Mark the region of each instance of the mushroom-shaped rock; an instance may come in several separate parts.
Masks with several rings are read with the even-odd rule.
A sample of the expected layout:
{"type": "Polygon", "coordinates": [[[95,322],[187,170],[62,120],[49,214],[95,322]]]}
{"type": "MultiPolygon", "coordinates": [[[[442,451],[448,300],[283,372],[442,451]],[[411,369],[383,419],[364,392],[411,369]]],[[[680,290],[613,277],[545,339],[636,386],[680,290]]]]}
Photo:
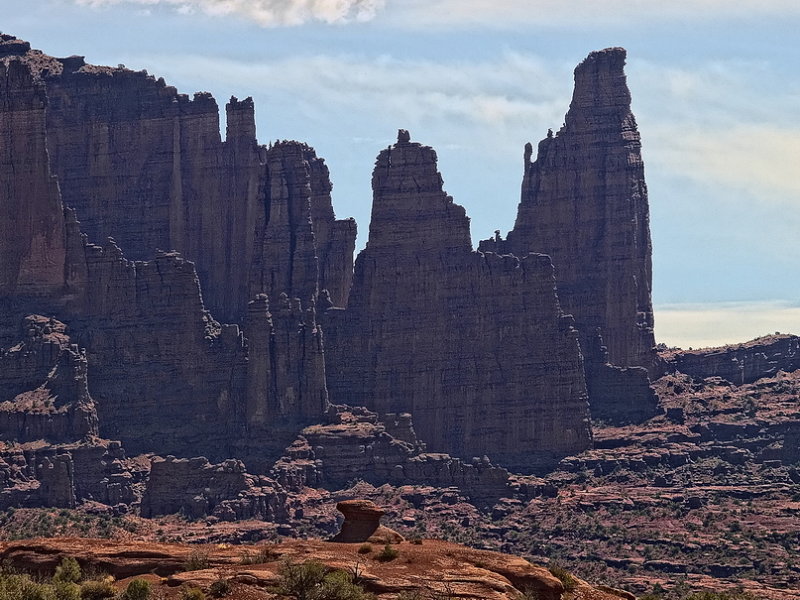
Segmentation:
{"type": "Polygon", "coordinates": [[[345,517],[341,530],[332,540],[333,542],[352,543],[370,542],[387,544],[403,542],[404,538],[397,532],[380,524],[380,519],[386,513],[374,503],[368,500],[348,500],[337,503],[337,508],[345,517]]]}

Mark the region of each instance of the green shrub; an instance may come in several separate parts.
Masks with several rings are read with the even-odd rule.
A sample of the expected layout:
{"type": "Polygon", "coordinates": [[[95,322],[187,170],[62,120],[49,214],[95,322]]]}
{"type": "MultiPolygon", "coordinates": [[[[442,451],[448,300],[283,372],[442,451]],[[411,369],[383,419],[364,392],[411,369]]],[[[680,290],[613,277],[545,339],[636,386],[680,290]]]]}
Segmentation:
{"type": "Polygon", "coordinates": [[[564,587],[565,591],[573,591],[577,586],[577,581],[571,573],[556,563],[553,563],[548,567],[551,574],[560,580],[564,587]]]}
{"type": "Polygon", "coordinates": [[[69,581],[57,581],[53,580],[53,587],[54,595],[56,600],[80,600],[81,596],[81,587],[76,583],[69,581]]]}
{"type": "Polygon", "coordinates": [[[54,592],[52,587],[34,582],[28,575],[14,574],[2,574],[0,577],[0,599],[5,600],[55,600],[54,592]]]}
{"type": "Polygon", "coordinates": [[[136,578],[130,581],[127,586],[123,595],[123,600],[148,600],[151,591],[149,582],[143,579],[136,578]]]}
{"type": "Polygon", "coordinates": [[[80,566],[75,558],[69,557],[64,557],[56,570],[53,579],[54,582],[65,582],[78,583],[82,577],[82,572],[80,566]]]}
{"type": "Polygon", "coordinates": [[[231,590],[231,586],[229,580],[220,577],[217,581],[213,582],[210,587],[209,590],[210,595],[216,598],[220,598],[225,596],[229,594],[231,590]]]}
{"type": "Polygon", "coordinates": [[[316,600],[314,593],[321,585],[325,578],[326,568],[320,561],[312,560],[299,564],[287,562],[282,565],[279,571],[280,579],[276,590],[278,594],[301,600],[316,600]]]}
{"type": "Polygon", "coordinates": [[[315,600],[365,600],[373,598],[373,596],[364,591],[360,586],[355,584],[350,573],[340,570],[326,574],[320,587],[312,593],[311,597],[315,600]]]}
{"type": "Polygon", "coordinates": [[[389,544],[386,544],[379,554],[376,557],[376,559],[382,562],[387,562],[391,561],[395,559],[399,556],[399,550],[398,550],[389,544]]]}
{"type": "Polygon", "coordinates": [[[367,554],[371,553],[373,549],[372,545],[368,543],[363,543],[358,549],[358,553],[361,554],[367,554]]]}
{"type": "Polygon", "coordinates": [[[181,600],[206,600],[206,596],[204,592],[199,588],[195,587],[186,587],[181,590],[181,600]]]}
{"type": "Polygon", "coordinates": [[[193,571],[206,569],[210,567],[209,554],[207,551],[198,549],[191,552],[184,564],[184,569],[187,571],[193,571]]]}
{"type": "Polygon", "coordinates": [[[107,580],[93,580],[84,582],[80,587],[80,593],[82,600],[103,600],[107,598],[111,598],[116,595],[116,591],[111,581],[107,580]]]}

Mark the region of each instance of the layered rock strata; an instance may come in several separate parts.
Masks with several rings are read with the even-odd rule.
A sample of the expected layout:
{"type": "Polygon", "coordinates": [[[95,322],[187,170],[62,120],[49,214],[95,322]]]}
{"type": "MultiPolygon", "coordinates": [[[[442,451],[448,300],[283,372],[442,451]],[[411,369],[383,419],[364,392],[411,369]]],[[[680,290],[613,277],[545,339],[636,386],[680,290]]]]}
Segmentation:
{"type": "Polygon", "coordinates": [[[673,351],[662,353],[668,367],[696,378],[720,377],[736,385],[751,383],[762,378],[775,376],[779,371],[790,372],[800,369],[800,336],[785,334],[778,334],[755,339],[745,343],[714,348],[673,351]]]}
{"type": "Polygon", "coordinates": [[[335,489],[345,487],[358,480],[378,485],[388,482],[395,486],[414,485],[433,486],[437,488],[458,488],[474,505],[489,506],[509,493],[509,474],[506,469],[496,466],[486,457],[466,461],[443,453],[427,453],[424,446],[415,436],[409,415],[387,415],[382,421],[375,412],[358,407],[335,406],[329,411],[327,423],[305,427],[272,469],[272,476],[288,489],[297,491],[305,487],[323,487],[335,489]]]}
{"type": "MultiPolygon", "coordinates": [[[[93,69],[76,60],[58,61],[32,52],[2,60],[4,109],[2,113],[7,167],[0,176],[9,178],[0,198],[5,215],[4,226],[15,227],[10,248],[0,248],[13,264],[0,291],[3,341],[13,339],[21,316],[33,306],[69,325],[74,350],[66,339],[31,350],[31,343],[3,355],[1,376],[15,392],[2,402],[27,392],[26,403],[17,402],[0,417],[12,440],[58,436],[52,415],[63,405],[81,407],[89,402],[89,393],[99,404],[100,435],[121,440],[131,451],[195,455],[202,452],[218,460],[240,453],[262,457],[274,450],[276,458],[300,428],[325,412],[327,403],[321,333],[314,320],[313,302],[316,295],[317,271],[297,277],[307,288],[308,311],[276,295],[276,316],[266,315],[266,344],[259,344],[258,320],[253,321],[253,342],[249,348],[238,325],[219,325],[206,309],[195,265],[174,252],[157,251],[151,261],[129,261],[113,237],[100,246],[86,242],[73,210],[63,208],[56,180],[50,175],[48,147],[60,144],[46,132],[47,120],[65,99],[49,87],[56,100],[49,99],[40,80],[77,73],[95,76],[116,90],[103,97],[105,102],[126,94],[135,96],[136,87],[160,84],[128,71],[93,69]],[[262,440],[272,422],[248,422],[248,408],[270,402],[281,402],[280,416],[293,423],[291,431],[262,440]],[[273,380],[258,383],[259,371],[254,365],[270,365],[273,380]],[[59,402],[45,411],[43,407],[58,385],[59,402]],[[52,374],[44,371],[62,362],[52,374]],[[35,254],[43,247],[58,249],[35,254]],[[25,223],[15,225],[21,214],[25,223]]],[[[252,131],[252,102],[232,102],[228,133],[237,152],[243,152],[252,131]]],[[[299,149],[305,182],[325,176],[324,164],[306,146],[288,144],[263,153],[299,149]]],[[[107,106],[113,116],[126,121],[117,131],[145,135],[151,126],[137,122],[131,99],[107,106]]],[[[310,184],[290,196],[305,208],[286,227],[303,225],[313,243],[310,184]]],[[[71,440],[98,431],[96,417],[92,424],[75,424],[65,437],[71,440]]],[[[79,121],[101,110],[91,102],[85,112],[72,115],[79,121]]],[[[107,193],[93,176],[82,182],[102,195],[107,193]]],[[[315,198],[317,211],[334,217],[320,207],[331,199],[323,193],[315,198]]],[[[317,262],[314,243],[302,253],[317,262]]],[[[102,86],[89,95],[98,103],[102,86]]],[[[335,245],[336,234],[329,233],[326,243],[335,245]]],[[[76,123],[75,137],[86,123],[76,123]]],[[[118,168],[132,168],[133,158],[118,168]]],[[[111,134],[101,128],[98,139],[111,134]]],[[[246,290],[249,271],[242,276],[246,290]]]]}
{"type": "Polygon", "coordinates": [[[56,507],[71,508],[80,502],[93,501],[112,506],[119,506],[123,512],[137,500],[134,488],[134,478],[124,464],[125,454],[118,442],[95,440],[71,444],[48,445],[31,443],[13,446],[0,445],[0,510],[21,506],[36,507],[56,507]]]}
{"type": "Polygon", "coordinates": [[[245,519],[259,519],[269,521],[281,521],[287,519],[286,494],[271,478],[248,475],[241,460],[230,459],[218,464],[212,464],[205,458],[177,459],[173,456],[153,459],[141,506],[141,515],[147,517],[177,513],[185,514],[189,518],[213,516],[226,521],[245,519]]]}
{"type": "Polygon", "coordinates": [[[94,401],[88,391],[86,353],[70,342],[65,325],[57,320],[36,315],[25,317],[21,327],[24,340],[7,350],[0,350],[0,439],[22,442],[45,440],[51,443],[61,443],[77,440],[98,434],[98,419],[94,401]]]}
{"type": "Polygon", "coordinates": [[[653,366],[654,354],[653,314],[651,298],[652,275],[648,204],[639,132],[630,107],[631,99],[624,72],[626,53],[621,47],[591,53],[575,70],[575,87],[571,105],[562,128],[539,143],[536,160],[532,162],[533,149],[529,143],[525,150],[525,170],[517,219],[506,240],[498,238],[481,243],[481,249],[524,256],[531,251],[550,255],[555,266],[560,301],[565,312],[574,315],[583,346],[600,329],[607,348],[610,363],[620,366],[653,366]]]}
{"type": "Polygon", "coordinates": [[[368,245],[358,256],[348,309],[326,311],[328,389],[333,401],[369,407],[381,414],[408,412],[413,414],[417,433],[430,449],[460,456],[489,454],[502,464],[527,467],[551,454],[566,453],[585,448],[590,442],[582,361],[575,331],[560,311],[550,258],[532,253],[522,259],[472,251],[466,212],[443,191],[434,149],[410,141],[407,132],[400,130],[397,143],[379,154],[373,175],[373,204],[368,245]]]}

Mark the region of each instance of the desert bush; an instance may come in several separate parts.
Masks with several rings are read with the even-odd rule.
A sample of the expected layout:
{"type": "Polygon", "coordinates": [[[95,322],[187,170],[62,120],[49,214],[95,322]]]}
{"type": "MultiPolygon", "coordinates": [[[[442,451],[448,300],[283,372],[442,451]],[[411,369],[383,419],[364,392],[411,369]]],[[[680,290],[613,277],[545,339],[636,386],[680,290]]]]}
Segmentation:
{"type": "Polygon", "coordinates": [[[81,587],[76,583],[69,581],[57,581],[53,580],[53,591],[55,600],[80,600],[81,596],[81,587]]]}
{"type": "Polygon", "coordinates": [[[548,568],[551,574],[560,580],[566,591],[573,591],[577,586],[577,581],[571,573],[556,563],[551,563],[548,568]]]}
{"type": "Polygon", "coordinates": [[[55,600],[54,592],[52,587],[35,582],[27,575],[8,573],[3,573],[0,577],[0,597],[3,600],[55,600]]]}
{"type": "Polygon", "coordinates": [[[274,549],[267,546],[260,546],[253,551],[247,550],[243,550],[240,556],[240,564],[246,565],[255,564],[261,564],[274,561],[278,559],[280,555],[274,549]]]}
{"type": "Polygon", "coordinates": [[[206,600],[206,595],[200,588],[196,587],[184,587],[181,591],[181,600],[206,600]]]}
{"type": "Polygon", "coordinates": [[[102,600],[116,596],[116,591],[111,581],[107,580],[94,580],[84,582],[80,587],[80,595],[82,600],[102,600]]]}
{"type": "Polygon", "coordinates": [[[147,600],[150,596],[151,591],[149,582],[143,579],[136,578],[130,581],[124,591],[122,600],[147,600]]]}
{"type": "Polygon", "coordinates": [[[279,571],[280,580],[277,589],[277,593],[299,600],[311,600],[315,598],[314,592],[322,583],[325,577],[326,568],[320,561],[311,560],[300,564],[287,562],[282,565],[279,571]]]}
{"type": "Polygon", "coordinates": [[[54,582],[66,582],[77,583],[81,580],[82,576],[81,568],[76,559],[72,557],[65,557],[57,567],[53,579],[54,582]]]}
{"type": "Polygon", "coordinates": [[[363,543],[358,549],[358,553],[361,554],[367,554],[371,553],[373,549],[372,545],[368,543],[363,543]]]}
{"type": "Polygon", "coordinates": [[[398,550],[389,544],[386,544],[379,554],[376,557],[376,559],[382,562],[387,562],[391,561],[395,559],[399,556],[399,550],[398,550]]]}
{"type": "Polygon", "coordinates": [[[280,581],[276,593],[298,600],[367,600],[375,598],[354,582],[353,574],[340,570],[327,573],[325,565],[314,559],[301,564],[285,563],[279,571],[280,581]]]}
{"type": "Polygon", "coordinates": [[[220,577],[218,580],[212,583],[209,589],[209,592],[212,597],[219,598],[226,596],[230,593],[231,589],[230,580],[220,577]]]}
{"type": "Polygon", "coordinates": [[[204,550],[199,549],[191,551],[184,564],[184,569],[187,571],[192,571],[201,570],[209,568],[210,563],[209,558],[209,553],[204,550]]]}

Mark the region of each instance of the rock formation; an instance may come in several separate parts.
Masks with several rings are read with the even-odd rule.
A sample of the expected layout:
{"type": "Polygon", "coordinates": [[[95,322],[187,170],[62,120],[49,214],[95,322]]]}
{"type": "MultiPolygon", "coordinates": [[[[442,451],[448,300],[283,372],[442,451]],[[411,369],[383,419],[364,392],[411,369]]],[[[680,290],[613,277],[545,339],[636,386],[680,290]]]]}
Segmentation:
{"type": "Polygon", "coordinates": [[[596,366],[587,370],[587,383],[593,416],[600,418],[643,419],[655,413],[646,373],[637,370],[615,371],[610,365],[626,368],[643,367],[653,376],[661,374],[653,332],[651,244],[649,228],[649,212],[639,133],[630,106],[631,99],[624,72],[626,53],[621,47],[591,53],[575,70],[574,95],[562,129],[540,141],[535,162],[531,144],[526,145],[521,199],[515,224],[504,241],[500,236],[481,242],[479,249],[522,257],[531,251],[550,255],[555,268],[559,299],[564,311],[574,316],[586,362],[596,366]],[[599,345],[594,339],[598,331],[605,343],[599,345]],[[630,414],[619,410],[621,406],[634,408],[630,414]],[[621,394],[626,398],[621,403],[614,399],[621,394]],[[593,357],[591,351],[606,349],[593,357]]]}
{"type": "Polygon", "coordinates": [[[373,502],[368,500],[350,500],[339,502],[336,507],[345,517],[339,533],[330,541],[344,543],[350,543],[369,542],[386,544],[403,542],[404,538],[396,532],[380,524],[380,519],[386,513],[373,502]]]}
{"type": "Polygon", "coordinates": [[[88,391],[86,353],[71,343],[64,324],[54,319],[33,315],[25,318],[22,324],[23,341],[0,354],[0,439],[21,442],[45,440],[51,443],[70,442],[98,434],[98,422],[95,404],[88,391]]]}
{"type": "Polygon", "coordinates": [[[176,459],[173,455],[165,458],[155,458],[151,464],[151,469],[142,501],[141,513],[144,517],[181,513],[190,518],[213,516],[226,521],[245,519],[258,519],[270,521],[281,521],[287,517],[286,494],[275,482],[265,477],[255,477],[246,473],[244,464],[238,460],[230,459],[218,464],[211,464],[203,457],[188,459],[176,459]]]}
{"type": "Polygon", "coordinates": [[[79,59],[60,59],[41,73],[51,102],[47,117],[47,141],[65,204],[75,209],[90,240],[99,241],[112,236],[130,259],[149,259],[156,250],[176,250],[195,263],[207,306],[221,320],[236,321],[243,317],[247,303],[257,292],[268,292],[272,298],[283,292],[307,304],[318,289],[329,289],[333,303],[346,303],[356,231],[353,220],[336,221],[332,208],[327,168],[307,145],[286,142],[269,149],[257,144],[253,100],[232,98],[226,107],[227,125],[225,141],[220,138],[218,105],[210,94],[198,93],[191,99],[144,72],[88,65],[79,59]]]}
{"type": "Polygon", "coordinates": [[[133,487],[134,477],[124,463],[125,455],[119,443],[101,440],[95,440],[88,442],[53,445],[34,443],[9,446],[0,443],[0,510],[20,506],[73,508],[78,502],[93,501],[112,506],[119,506],[124,512],[137,499],[133,487]]]}
{"type": "Polygon", "coordinates": [[[376,413],[359,407],[334,406],[328,413],[328,423],[306,427],[274,466],[272,472],[273,477],[288,489],[299,490],[306,487],[342,488],[359,479],[377,485],[387,482],[397,486],[412,485],[432,486],[436,488],[456,488],[476,506],[489,506],[509,493],[509,474],[507,470],[492,464],[487,457],[477,458],[467,461],[442,453],[428,453],[416,437],[408,415],[387,415],[381,421],[376,413]]]}
{"type": "Polygon", "coordinates": [[[488,454],[503,465],[529,468],[553,454],[566,453],[585,448],[590,442],[582,363],[575,330],[561,312],[555,292],[553,268],[547,256],[531,254],[522,259],[472,251],[468,217],[443,190],[434,149],[409,141],[408,132],[400,131],[397,144],[379,154],[373,176],[373,204],[368,245],[358,256],[348,309],[332,309],[325,312],[328,388],[333,401],[366,406],[381,414],[407,412],[413,414],[417,434],[431,449],[463,457],[488,454]]]}
{"type": "Polygon", "coordinates": [[[785,334],[776,334],[755,339],[745,343],[714,348],[691,350],[670,351],[663,354],[668,367],[696,378],[720,377],[736,385],[751,383],[762,378],[775,376],[779,371],[791,372],[800,369],[800,336],[785,334]]]}
{"type": "Polygon", "coordinates": [[[64,270],[66,257],[64,216],[58,192],[58,182],[49,172],[45,126],[47,98],[43,84],[35,81],[29,69],[19,61],[13,60],[6,63],[0,62],[0,166],[0,186],[3,196],[0,212],[0,296],[42,296],[60,292],[64,285],[64,270]]]}
{"type": "Polygon", "coordinates": [[[486,241],[480,248],[523,256],[530,252],[540,252],[550,256],[555,266],[559,297],[564,311],[574,315],[583,343],[600,327],[612,365],[651,367],[654,355],[653,316],[651,297],[651,245],[649,229],[649,212],[639,133],[630,106],[631,99],[624,72],[626,53],[623,48],[610,48],[589,55],[575,70],[575,87],[571,105],[561,129],[540,142],[536,159],[532,162],[532,146],[526,146],[521,200],[515,225],[506,240],[486,241]]]}

